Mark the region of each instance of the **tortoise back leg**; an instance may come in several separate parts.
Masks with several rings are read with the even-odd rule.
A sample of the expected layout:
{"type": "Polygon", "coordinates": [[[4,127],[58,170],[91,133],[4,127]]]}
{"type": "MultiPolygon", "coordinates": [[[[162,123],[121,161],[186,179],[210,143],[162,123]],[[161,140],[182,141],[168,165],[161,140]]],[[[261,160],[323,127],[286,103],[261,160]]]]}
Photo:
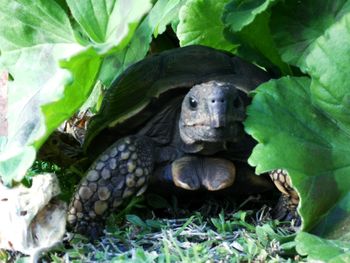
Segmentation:
{"type": "Polygon", "coordinates": [[[299,226],[300,222],[300,218],[298,214],[297,209],[299,202],[299,197],[297,193],[292,186],[290,178],[287,171],[282,169],[278,169],[269,173],[269,174],[275,185],[282,194],[275,208],[274,215],[277,219],[287,220],[289,221],[294,219],[299,226]]]}
{"type": "Polygon", "coordinates": [[[146,189],[149,176],[153,169],[153,143],[149,138],[145,137],[130,136],[119,140],[102,153],[92,165],[78,187],[73,197],[69,206],[67,221],[74,231],[87,235],[93,238],[101,234],[103,225],[107,216],[118,208],[126,198],[136,195],[142,194],[146,189]]]}

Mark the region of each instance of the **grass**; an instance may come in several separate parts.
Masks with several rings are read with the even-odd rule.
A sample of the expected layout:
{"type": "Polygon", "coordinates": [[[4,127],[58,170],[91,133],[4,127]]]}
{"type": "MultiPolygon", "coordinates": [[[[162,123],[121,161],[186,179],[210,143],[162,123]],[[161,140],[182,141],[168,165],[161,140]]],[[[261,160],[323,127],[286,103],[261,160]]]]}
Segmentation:
{"type": "MultiPolygon", "coordinates": [[[[68,233],[61,244],[44,253],[40,258],[40,262],[129,262],[133,263],[144,262],[183,262],[187,263],[228,262],[303,262],[302,258],[296,254],[292,235],[296,229],[292,222],[281,222],[271,219],[269,206],[261,204],[265,202],[261,196],[249,197],[238,201],[234,199],[211,196],[192,198],[184,197],[182,200],[176,197],[165,198],[152,193],[141,197],[133,198],[127,206],[117,214],[111,216],[108,221],[105,235],[98,240],[91,242],[84,237],[76,234],[68,233]],[[194,204],[188,200],[195,200],[194,204]]],[[[0,250],[0,262],[24,262],[25,258],[20,255],[0,250]]],[[[45,172],[57,169],[49,165],[35,164],[35,169],[45,172]]],[[[59,175],[65,177],[62,171],[58,170],[59,175]]]]}
{"type": "MultiPolygon", "coordinates": [[[[250,210],[246,211],[241,210],[233,212],[222,210],[217,216],[209,216],[197,211],[187,211],[189,216],[181,218],[161,218],[156,216],[158,211],[152,211],[153,217],[146,219],[136,214],[129,214],[125,216],[125,220],[120,226],[120,219],[116,215],[109,220],[108,230],[102,238],[91,243],[85,238],[79,235],[68,234],[64,244],[43,256],[42,262],[131,262],[135,263],[142,262],[182,262],[186,263],[217,262],[301,262],[299,256],[295,254],[293,239],[290,235],[294,233],[295,228],[291,222],[282,223],[270,218],[270,209],[265,206],[255,211],[250,210]],[[119,221],[119,228],[112,224],[119,221]]],[[[135,212],[143,210],[145,205],[146,199],[134,203],[135,212]]],[[[214,203],[211,199],[200,208],[209,210],[214,203]]]]}

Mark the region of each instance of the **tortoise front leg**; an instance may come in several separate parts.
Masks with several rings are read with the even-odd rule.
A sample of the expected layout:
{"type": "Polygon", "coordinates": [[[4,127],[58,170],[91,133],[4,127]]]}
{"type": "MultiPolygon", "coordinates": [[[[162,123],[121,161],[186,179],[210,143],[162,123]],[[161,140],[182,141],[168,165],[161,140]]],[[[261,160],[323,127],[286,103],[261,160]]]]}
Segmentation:
{"type": "Polygon", "coordinates": [[[78,187],[72,199],[69,207],[67,221],[72,226],[74,231],[90,236],[93,238],[101,234],[106,217],[113,211],[120,206],[125,199],[133,195],[138,195],[143,193],[146,189],[148,180],[153,168],[153,142],[148,138],[144,137],[130,136],[119,140],[102,153],[92,165],[78,187]]]}
{"type": "Polygon", "coordinates": [[[185,156],[178,159],[173,162],[171,169],[173,181],[176,186],[189,190],[198,190],[196,189],[204,188],[210,191],[215,191],[219,190],[224,189],[232,185],[235,179],[236,175],[236,170],[234,164],[230,161],[225,159],[212,157],[194,156],[185,156]]]}

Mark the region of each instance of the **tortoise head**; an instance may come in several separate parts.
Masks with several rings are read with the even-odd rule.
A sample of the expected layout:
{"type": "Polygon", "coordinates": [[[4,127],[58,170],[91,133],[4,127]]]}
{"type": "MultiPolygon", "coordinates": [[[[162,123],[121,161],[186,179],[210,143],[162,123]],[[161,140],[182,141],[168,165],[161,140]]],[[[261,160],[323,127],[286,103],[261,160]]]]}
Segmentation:
{"type": "Polygon", "coordinates": [[[242,137],[244,133],[244,129],[242,123],[246,116],[245,112],[250,100],[247,94],[237,88],[229,82],[211,81],[193,86],[183,99],[179,124],[180,134],[183,141],[187,144],[191,144],[203,142],[215,143],[228,141],[235,142],[239,141],[242,137]]]}

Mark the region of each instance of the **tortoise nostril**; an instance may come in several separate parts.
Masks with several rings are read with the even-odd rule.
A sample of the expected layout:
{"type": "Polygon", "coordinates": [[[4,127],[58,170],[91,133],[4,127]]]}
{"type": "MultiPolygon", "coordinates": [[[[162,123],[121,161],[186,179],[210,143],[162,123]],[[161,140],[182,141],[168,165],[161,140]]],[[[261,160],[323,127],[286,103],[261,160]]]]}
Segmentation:
{"type": "Polygon", "coordinates": [[[219,99],[211,99],[211,103],[215,104],[216,103],[224,103],[225,101],[225,99],[221,98],[217,98],[219,99]]]}

